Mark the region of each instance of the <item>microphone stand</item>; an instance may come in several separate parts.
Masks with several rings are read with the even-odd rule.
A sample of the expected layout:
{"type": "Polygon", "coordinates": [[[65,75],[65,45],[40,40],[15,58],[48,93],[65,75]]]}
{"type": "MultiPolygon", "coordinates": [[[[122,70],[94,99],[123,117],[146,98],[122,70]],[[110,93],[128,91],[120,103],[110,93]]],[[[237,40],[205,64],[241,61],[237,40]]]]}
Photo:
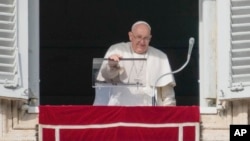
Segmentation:
{"type": "Polygon", "coordinates": [[[190,38],[189,43],[189,48],[186,62],[178,69],[174,71],[164,74],[159,77],[158,78],[155,82],[154,86],[153,87],[153,93],[152,102],[152,106],[156,106],[156,91],[155,93],[156,86],[159,80],[165,76],[167,75],[174,74],[179,72],[185,68],[189,62],[191,55],[192,50],[194,43],[194,38],[192,38],[194,37],[190,38]]]}

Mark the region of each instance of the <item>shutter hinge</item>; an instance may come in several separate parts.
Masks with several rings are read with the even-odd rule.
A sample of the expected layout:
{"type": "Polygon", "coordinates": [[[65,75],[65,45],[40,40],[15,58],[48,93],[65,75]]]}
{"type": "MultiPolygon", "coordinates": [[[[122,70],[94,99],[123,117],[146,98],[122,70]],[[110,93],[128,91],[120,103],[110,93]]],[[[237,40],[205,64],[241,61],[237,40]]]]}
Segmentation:
{"type": "Polygon", "coordinates": [[[232,93],[233,92],[243,91],[244,89],[244,85],[243,87],[242,83],[233,83],[230,89],[231,89],[232,93]]]}

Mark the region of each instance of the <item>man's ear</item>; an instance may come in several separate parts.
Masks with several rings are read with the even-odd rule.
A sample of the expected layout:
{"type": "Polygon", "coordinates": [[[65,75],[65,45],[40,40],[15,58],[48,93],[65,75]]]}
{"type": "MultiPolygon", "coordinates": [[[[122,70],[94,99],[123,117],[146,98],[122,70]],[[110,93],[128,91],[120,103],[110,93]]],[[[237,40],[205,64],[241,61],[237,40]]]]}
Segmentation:
{"type": "Polygon", "coordinates": [[[133,37],[131,30],[129,33],[128,31],[129,40],[131,41],[133,37]]]}

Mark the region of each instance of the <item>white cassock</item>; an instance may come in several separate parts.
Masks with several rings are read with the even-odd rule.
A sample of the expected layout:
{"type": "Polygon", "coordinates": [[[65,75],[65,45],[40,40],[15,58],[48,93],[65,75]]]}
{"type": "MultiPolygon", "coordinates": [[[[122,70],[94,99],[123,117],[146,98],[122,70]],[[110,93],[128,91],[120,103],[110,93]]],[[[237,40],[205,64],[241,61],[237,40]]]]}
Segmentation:
{"type": "MultiPolygon", "coordinates": [[[[119,61],[119,68],[115,69],[108,66],[108,61],[104,61],[98,74],[97,79],[98,81],[115,82],[120,82],[125,84],[132,83],[139,83],[143,85],[139,87],[134,86],[110,87],[96,87],[96,91],[95,100],[93,105],[106,105],[129,106],[152,106],[152,98],[154,94],[153,88],[157,79],[164,74],[171,72],[171,68],[166,54],[159,50],[150,46],[146,54],[137,54],[132,51],[131,46],[131,42],[124,42],[112,45],[106,53],[104,58],[108,58],[110,55],[117,54],[121,55],[124,58],[146,58],[146,61],[119,61]]],[[[174,78],[172,74],[164,76],[160,79],[156,85],[157,105],[162,106],[172,105],[176,105],[175,95],[174,90],[175,82],[174,78]]]]}

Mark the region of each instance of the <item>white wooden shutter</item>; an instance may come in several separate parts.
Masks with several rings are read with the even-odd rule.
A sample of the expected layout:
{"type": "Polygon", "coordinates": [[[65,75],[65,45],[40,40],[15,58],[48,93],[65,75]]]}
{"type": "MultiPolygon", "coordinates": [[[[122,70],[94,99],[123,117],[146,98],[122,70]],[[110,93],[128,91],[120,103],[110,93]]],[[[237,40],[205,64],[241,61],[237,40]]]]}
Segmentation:
{"type": "Polygon", "coordinates": [[[231,72],[230,76],[230,82],[228,87],[230,90],[224,95],[223,99],[227,99],[231,100],[233,99],[250,98],[250,0],[231,0],[231,43],[230,56],[231,60],[230,67],[231,72]]]}
{"type": "Polygon", "coordinates": [[[18,18],[17,1],[15,0],[0,0],[0,97],[13,98],[20,98],[27,99],[28,97],[28,87],[26,83],[25,84],[23,79],[27,77],[28,76],[22,76],[28,73],[22,73],[28,65],[27,59],[22,59],[21,55],[26,55],[27,56],[29,54],[22,54],[19,47],[18,36],[18,18]]]}

